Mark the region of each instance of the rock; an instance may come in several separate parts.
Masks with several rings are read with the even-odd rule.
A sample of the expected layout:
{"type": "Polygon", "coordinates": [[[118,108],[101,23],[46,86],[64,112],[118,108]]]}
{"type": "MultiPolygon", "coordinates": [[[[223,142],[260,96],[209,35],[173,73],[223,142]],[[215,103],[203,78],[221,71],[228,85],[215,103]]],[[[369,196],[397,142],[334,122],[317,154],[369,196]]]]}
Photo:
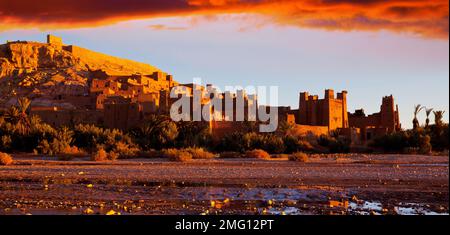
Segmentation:
{"type": "MultiPolygon", "coordinates": [[[[5,96],[11,98],[14,95],[19,95],[34,98],[31,91],[36,89],[40,91],[40,96],[52,99],[56,96],[63,95],[81,96],[85,94],[89,91],[88,80],[95,76],[96,72],[100,70],[106,73],[116,75],[150,74],[160,70],[154,66],[129,60],[103,54],[74,46],[55,47],[49,44],[36,42],[16,41],[0,45],[0,98],[5,96]]],[[[154,87],[159,91],[161,87],[154,87]]],[[[3,102],[0,105],[6,106],[3,102]]],[[[8,98],[3,99],[7,102],[8,98]]]]}
{"type": "Polygon", "coordinates": [[[117,212],[113,210],[111,210],[107,212],[106,215],[120,215],[120,212],[117,212]]]}
{"type": "Polygon", "coordinates": [[[95,212],[90,208],[88,208],[84,210],[83,213],[86,214],[92,214],[95,212]]]}

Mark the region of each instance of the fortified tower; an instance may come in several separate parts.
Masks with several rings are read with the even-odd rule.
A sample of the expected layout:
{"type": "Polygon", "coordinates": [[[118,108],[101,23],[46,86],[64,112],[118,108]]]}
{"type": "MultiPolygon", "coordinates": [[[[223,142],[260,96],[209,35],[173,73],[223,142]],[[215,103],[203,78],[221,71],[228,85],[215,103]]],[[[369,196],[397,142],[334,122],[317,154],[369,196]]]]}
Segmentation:
{"type": "Polygon", "coordinates": [[[334,130],[340,128],[348,128],[347,99],[347,91],[343,91],[337,94],[337,97],[335,98],[334,90],[330,89],[326,89],[324,99],[319,99],[317,95],[311,95],[307,92],[301,92],[300,97],[298,119],[298,123],[302,125],[321,126],[327,126],[330,130],[334,130]]]}
{"type": "Polygon", "coordinates": [[[382,102],[380,114],[380,126],[385,127],[387,128],[389,133],[399,130],[400,130],[399,118],[398,105],[396,106],[394,101],[394,97],[392,95],[383,97],[382,102]]]}

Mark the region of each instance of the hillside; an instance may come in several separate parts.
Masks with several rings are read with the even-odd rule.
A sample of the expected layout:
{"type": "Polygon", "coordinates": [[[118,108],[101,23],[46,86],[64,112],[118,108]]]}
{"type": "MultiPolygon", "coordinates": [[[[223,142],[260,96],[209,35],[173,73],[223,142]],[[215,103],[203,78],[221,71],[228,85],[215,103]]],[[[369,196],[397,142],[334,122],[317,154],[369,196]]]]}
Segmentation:
{"type": "Polygon", "coordinates": [[[26,96],[38,102],[52,102],[55,96],[64,95],[83,96],[89,92],[89,83],[93,76],[94,71],[102,70],[111,75],[128,75],[139,74],[148,75],[160,70],[153,66],[146,64],[103,54],[72,45],[68,46],[62,44],[62,40],[53,36],[49,36],[46,43],[22,41],[8,42],[5,44],[0,45],[0,107],[7,107],[16,102],[16,97],[21,96],[26,96]]]}

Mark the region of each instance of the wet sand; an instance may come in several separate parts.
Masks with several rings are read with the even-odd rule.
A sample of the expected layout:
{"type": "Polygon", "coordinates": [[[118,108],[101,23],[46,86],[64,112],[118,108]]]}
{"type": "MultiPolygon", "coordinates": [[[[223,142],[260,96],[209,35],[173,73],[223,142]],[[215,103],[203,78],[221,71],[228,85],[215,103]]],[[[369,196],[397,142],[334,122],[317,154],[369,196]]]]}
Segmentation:
{"type": "Polygon", "coordinates": [[[308,163],[291,162],[284,159],[262,160],[235,159],[195,160],[187,163],[169,162],[163,159],[137,159],[98,163],[80,159],[68,162],[33,156],[15,156],[15,165],[0,167],[0,214],[171,214],[448,214],[449,210],[449,160],[449,156],[373,155],[350,155],[337,158],[332,156],[312,157],[308,163]]]}

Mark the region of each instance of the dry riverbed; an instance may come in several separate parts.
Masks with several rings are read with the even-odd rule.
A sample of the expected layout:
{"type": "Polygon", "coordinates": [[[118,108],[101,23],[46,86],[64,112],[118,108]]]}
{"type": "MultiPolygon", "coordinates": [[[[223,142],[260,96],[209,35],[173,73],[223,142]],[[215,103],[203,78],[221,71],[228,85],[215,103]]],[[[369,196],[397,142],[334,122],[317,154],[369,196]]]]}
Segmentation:
{"type": "Polygon", "coordinates": [[[291,162],[284,159],[262,160],[235,159],[195,160],[187,163],[169,162],[163,159],[137,159],[98,163],[82,159],[66,162],[40,157],[24,155],[15,157],[15,165],[0,166],[0,214],[138,214],[289,214],[449,214],[449,156],[375,155],[321,156],[312,157],[308,163],[291,162]]]}

